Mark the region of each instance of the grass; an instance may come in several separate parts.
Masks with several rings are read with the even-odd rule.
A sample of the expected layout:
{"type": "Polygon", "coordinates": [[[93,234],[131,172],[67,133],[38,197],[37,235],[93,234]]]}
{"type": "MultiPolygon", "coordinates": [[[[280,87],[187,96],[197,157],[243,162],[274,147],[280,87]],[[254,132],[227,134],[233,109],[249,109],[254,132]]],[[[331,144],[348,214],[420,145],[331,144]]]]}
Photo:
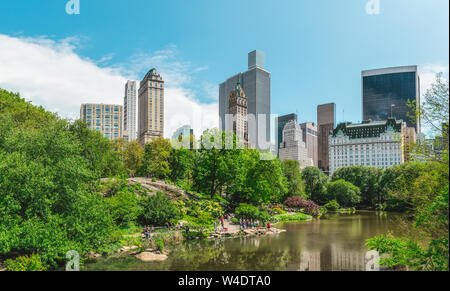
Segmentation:
{"type": "Polygon", "coordinates": [[[271,217],[271,221],[275,223],[279,222],[296,221],[304,221],[312,219],[312,216],[302,213],[297,213],[293,214],[281,215],[276,215],[271,217]]]}

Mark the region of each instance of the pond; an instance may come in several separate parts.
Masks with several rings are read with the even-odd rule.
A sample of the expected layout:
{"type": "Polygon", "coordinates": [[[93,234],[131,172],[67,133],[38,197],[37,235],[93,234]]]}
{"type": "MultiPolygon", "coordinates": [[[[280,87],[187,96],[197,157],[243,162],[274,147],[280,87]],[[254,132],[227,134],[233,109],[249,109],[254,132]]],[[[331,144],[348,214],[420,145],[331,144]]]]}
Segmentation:
{"type": "Polygon", "coordinates": [[[322,219],[303,222],[296,222],[280,224],[275,227],[286,229],[288,231],[276,235],[256,237],[247,237],[187,242],[172,249],[168,259],[163,262],[144,263],[131,256],[102,258],[87,265],[85,270],[136,270],[141,271],[145,270],[196,271],[271,271],[302,271],[306,270],[315,271],[338,271],[365,270],[366,262],[365,257],[367,250],[365,243],[368,238],[391,232],[395,235],[400,236],[406,232],[401,226],[400,220],[401,214],[381,212],[359,211],[355,214],[328,214],[322,219]]]}

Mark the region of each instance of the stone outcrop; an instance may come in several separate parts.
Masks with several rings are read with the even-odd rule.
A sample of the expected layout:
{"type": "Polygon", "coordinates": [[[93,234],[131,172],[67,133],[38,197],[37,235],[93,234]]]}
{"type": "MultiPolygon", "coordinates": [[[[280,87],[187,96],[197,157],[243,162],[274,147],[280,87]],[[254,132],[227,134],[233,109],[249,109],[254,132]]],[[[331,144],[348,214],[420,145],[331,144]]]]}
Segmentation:
{"type": "Polygon", "coordinates": [[[153,195],[157,193],[157,192],[161,192],[167,196],[171,200],[189,199],[189,194],[188,192],[177,187],[160,180],[154,181],[150,178],[129,178],[128,180],[131,184],[135,184],[139,183],[145,189],[149,191],[147,195],[153,195]]]}
{"type": "Polygon", "coordinates": [[[138,259],[144,262],[160,262],[164,261],[169,257],[166,255],[162,254],[158,254],[151,252],[145,251],[134,256],[138,259]]]}

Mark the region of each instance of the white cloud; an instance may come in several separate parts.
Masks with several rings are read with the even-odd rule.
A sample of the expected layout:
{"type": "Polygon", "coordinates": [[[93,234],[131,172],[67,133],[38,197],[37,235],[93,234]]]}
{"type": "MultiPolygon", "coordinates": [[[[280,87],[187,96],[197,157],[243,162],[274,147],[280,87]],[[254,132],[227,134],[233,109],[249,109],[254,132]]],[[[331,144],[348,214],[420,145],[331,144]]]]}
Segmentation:
{"type": "Polygon", "coordinates": [[[165,50],[158,51],[153,54],[138,54],[132,57],[129,63],[108,67],[100,67],[99,64],[112,60],[113,55],[107,55],[97,62],[81,57],[74,51],[80,47],[80,39],[75,37],[55,41],[45,37],[34,38],[16,37],[0,34],[0,87],[15,92],[20,92],[23,97],[37,105],[41,105],[50,111],[56,112],[64,117],[74,119],[79,118],[79,108],[82,103],[104,103],[123,104],[124,85],[127,79],[140,79],[146,71],[154,67],[160,71],[166,83],[165,100],[165,107],[166,125],[165,136],[169,137],[177,127],[190,122],[198,136],[204,129],[218,126],[218,104],[203,104],[196,99],[196,94],[186,86],[192,81],[190,72],[196,72],[206,68],[195,68],[188,62],[177,61],[175,47],[170,47],[165,50]],[[185,116],[183,121],[178,119],[181,115],[185,116]]]}
{"type": "Polygon", "coordinates": [[[430,89],[432,84],[435,83],[436,79],[436,75],[439,73],[443,73],[443,77],[447,79],[449,78],[449,67],[448,65],[426,64],[428,65],[421,66],[420,69],[419,73],[420,77],[421,95],[422,99],[423,100],[426,93],[428,89],[430,89]]]}

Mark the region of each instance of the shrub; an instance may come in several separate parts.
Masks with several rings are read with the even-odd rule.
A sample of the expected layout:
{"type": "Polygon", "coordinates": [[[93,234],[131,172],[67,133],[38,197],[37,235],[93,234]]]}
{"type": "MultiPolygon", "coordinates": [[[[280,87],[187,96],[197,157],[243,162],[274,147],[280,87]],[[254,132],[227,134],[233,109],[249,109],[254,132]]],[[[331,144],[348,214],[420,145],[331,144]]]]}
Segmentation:
{"type": "Polygon", "coordinates": [[[241,203],[237,209],[236,207],[235,214],[238,219],[258,219],[260,215],[260,213],[259,209],[255,206],[249,204],[241,203]]]}
{"type": "Polygon", "coordinates": [[[304,198],[297,196],[293,196],[295,197],[289,197],[284,203],[284,205],[288,207],[293,208],[300,210],[302,210],[306,213],[310,215],[317,216],[320,214],[319,206],[315,203],[313,201],[302,199],[304,198]]]}
{"type": "Polygon", "coordinates": [[[328,197],[337,201],[341,206],[348,207],[353,207],[359,204],[361,198],[360,193],[360,189],[352,184],[346,181],[341,179],[333,182],[330,182],[327,188],[328,197]]]}
{"type": "Polygon", "coordinates": [[[10,260],[6,260],[5,265],[6,263],[6,269],[9,271],[45,271],[46,269],[43,265],[43,264],[39,255],[37,254],[33,254],[30,256],[23,256],[19,257],[14,260],[8,259],[10,260]]]}
{"type": "Polygon", "coordinates": [[[163,225],[167,223],[172,222],[179,220],[182,216],[180,211],[165,195],[159,192],[155,195],[142,200],[143,213],[139,217],[140,222],[145,225],[151,224],[158,225],[163,225]]]}
{"type": "Polygon", "coordinates": [[[336,210],[340,208],[340,207],[339,203],[335,200],[333,200],[324,205],[324,207],[328,210],[336,210]]]}
{"type": "Polygon", "coordinates": [[[313,218],[309,215],[301,213],[294,213],[296,214],[284,215],[280,215],[272,216],[269,220],[275,223],[277,222],[296,221],[302,221],[311,219],[313,218]]]}

